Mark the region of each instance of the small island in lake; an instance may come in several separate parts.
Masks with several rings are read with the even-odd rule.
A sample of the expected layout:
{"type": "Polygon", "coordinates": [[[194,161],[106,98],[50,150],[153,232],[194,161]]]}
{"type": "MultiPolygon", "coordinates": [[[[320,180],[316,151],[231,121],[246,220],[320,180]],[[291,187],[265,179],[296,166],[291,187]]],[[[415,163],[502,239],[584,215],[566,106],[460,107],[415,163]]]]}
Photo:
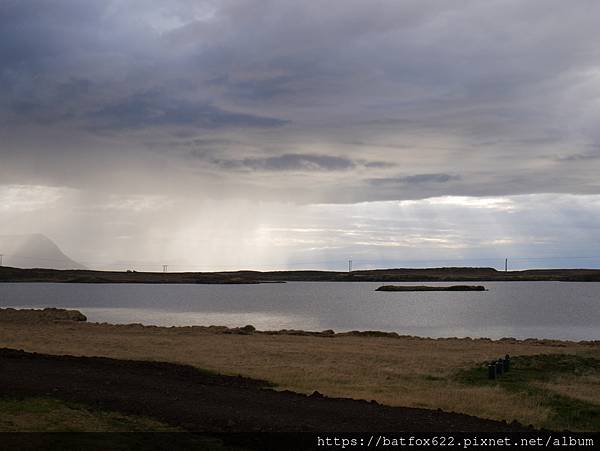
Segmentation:
{"type": "Polygon", "coordinates": [[[486,290],[484,286],[476,285],[464,285],[442,286],[406,286],[388,285],[384,285],[379,287],[375,291],[409,292],[432,291],[484,291],[486,290]]]}

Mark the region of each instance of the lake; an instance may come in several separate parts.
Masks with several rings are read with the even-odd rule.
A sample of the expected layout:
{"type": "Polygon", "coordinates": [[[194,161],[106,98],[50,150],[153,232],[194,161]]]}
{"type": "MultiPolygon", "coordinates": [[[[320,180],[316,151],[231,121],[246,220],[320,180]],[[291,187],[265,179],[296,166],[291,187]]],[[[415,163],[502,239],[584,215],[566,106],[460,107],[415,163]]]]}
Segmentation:
{"type": "MultiPolygon", "coordinates": [[[[80,284],[24,283],[0,284],[0,306],[20,308],[60,307],[81,310],[91,322],[132,323],[167,326],[208,325],[243,326],[250,323],[260,330],[298,329],[316,331],[331,329],[336,331],[365,330],[393,331],[402,334],[430,337],[482,337],[549,338],[575,340],[600,340],[600,283],[540,282],[482,282],[489,291],[482,292],[374,292],[381,283],[323,282],[291,282],[283,284],[240,285],[80,284]]],[[[431,283],[426,285],[449,285],[453,283],[431,283]]]]}

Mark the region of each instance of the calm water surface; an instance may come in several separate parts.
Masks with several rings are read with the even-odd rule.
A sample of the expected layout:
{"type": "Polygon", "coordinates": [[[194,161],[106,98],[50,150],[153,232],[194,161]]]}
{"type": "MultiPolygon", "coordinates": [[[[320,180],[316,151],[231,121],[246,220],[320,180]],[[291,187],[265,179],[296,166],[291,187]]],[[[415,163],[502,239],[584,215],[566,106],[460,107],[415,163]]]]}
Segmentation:
{"type": "Polygon", "coordinates": [[[415,292],[411,293],[375,292],[380,283],[322,282],[293,282],[284,284],[240,285],[54,284],[37,283],[0,284],[0,307],[57,307],[78,309],[88,316],[89,322],[138,323],[168,326],[193,325],[212,325],[240,326],[251,324],[262,330],[294,329],[313,330],[333,329],[337,331],[362,330],[394,331],[403,334],[436,337],[466,336],[481,337],[549,338],[579,340],[600,339],[600,283],[534,282],[484,282],[487,292],[415,292]]]}

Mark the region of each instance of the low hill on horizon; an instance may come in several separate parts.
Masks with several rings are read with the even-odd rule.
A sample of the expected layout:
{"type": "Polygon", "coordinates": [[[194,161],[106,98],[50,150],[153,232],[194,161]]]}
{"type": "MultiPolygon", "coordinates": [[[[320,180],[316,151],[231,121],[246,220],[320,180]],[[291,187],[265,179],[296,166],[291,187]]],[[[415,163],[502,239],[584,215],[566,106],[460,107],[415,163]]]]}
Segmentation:
{"type": "Polygon", "coordinates": [[[79,270],[86,269],[85,266],[73,260],[63,253],[59,247],[50,239],[46,236],[42,234],[26,234],[22,235],[0,235],[0,254],[3,254],[3,266],[7,266],[21,268],[37,268],[67,270],[79,270]]]}
{"type": "Polygon", "coordinates": [[[113,271],[33,269],[20,269],[0,266],[0,282],[55,282],[78,283],[146,283],[179,284],[241,284],[274,283],[301,281],[326,282],[403,282],[504,281],[559,281],[600,282],[600,269],[546,269],[515,271],[498,271],[493,268],[428,268],[422,269],[402,268],[345,272],[325,271],[269,271],[189,272],[172,273],[158,272],[113,271]]]}

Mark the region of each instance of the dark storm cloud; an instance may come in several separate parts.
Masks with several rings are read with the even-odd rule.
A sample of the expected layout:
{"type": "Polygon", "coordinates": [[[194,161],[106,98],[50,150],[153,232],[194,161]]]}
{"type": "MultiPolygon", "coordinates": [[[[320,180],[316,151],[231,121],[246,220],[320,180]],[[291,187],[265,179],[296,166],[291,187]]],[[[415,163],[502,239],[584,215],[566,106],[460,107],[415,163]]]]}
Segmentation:
{"type": "Polygon", "coordinates": [[[404,176],[393,178],[381,178],[369,180],[369,183],[375,186],[388,186],[410,184],[446,183],[451,181],[460,180],[461,176],[441,173],[434,174],[420,174],[408,176],[404,176]]]}
{"type": "Polygon", "coordinates": [[[205,128],[228,127],[275,127],[285,125],[288,121],[272,118],[227,111],[210,104],[193,103],[182,100],[166,98],[155,92],[145,92],[136,94],[116,104],[112,104],[92,113],[87,116],[93,126],[102,129],[121,129],[150,127],[163,125],[190,126],[205,128]]]}
{"type": "MultiPolygon", "coordinates": [[[[89,154],[103,154],[105,170],[114,177],[124,148],[132,162],[158,158],[169,173],[173,192],[188,192],[190,184],[220,179],[233,193],[261,197],[268,190],[263,179],[252,178],[252,171],[272,171],[271,181],[288,201],[300,192],[307,200],[341,202],[442,195],[448,187],[462,195],[559,192],[588,193],[600,191],[596,178],[600,162],[589,149],[600,141],[598,99],[600,92],[599,2],[586,1],[534,0],[530,1],[424,0],[339,0],[331,2],[278,0],[171,0],[111,0],[104,2],[21,0],[6,0],[0,3],[0,133],[4,171],[24,183],[60,182],[70,166],[73,185],[88,186],[89,154]],[[349,181],[327,179],[335,170],[353,174],[349,181]],[[295,171],[311,174],[301,179],[277,174],[295,171]],[[194,159],[214,163],[199,169],[189,162],[194,159]],[[35,170],[23,163],[22,153],[36,163],[35,170]],[[232,172],[247,172],[241,181],[232,172]],[[415,175],[398,176],[398,170],[415,175]]],[[[157,174],[123,175],[122,186],[133,182],[139,190],[156,188],[142,185],[140,179],[153,180],[157,174]]],[[[226,193],[219,185],[213,192],[226,193]]]]}
{"type": "Polygon", "coordinates": [[[288,94],[294,89],[293,84],[297,77],[289,75],[268,77],[261,79],[239,80],[241,81],[232,80],[226,75],[209,81],[209,85],[223,88],[232,96],[250,100],[269,100],[282,95],[288,94]]]}
{"type": "Polygon", "coordinates": [[[61,61],[75,57],[71,52],[89,46],[94,47],[96,39],[101,34],[107,35],[112,31],[100,29],[105,8],[96,2],[87,4],[79,1],[63,0],[52,2],[37,0],[20,1],[16,0],[4,0],[0,6],[0,57],[6,70],[23,68],[37,70],[58,66],[61,61]]]}
{"type": "Polygon", "coordinates": [[[159,263],[188,254],[190,261],[239,268],[243,261],[269,264],[274,251],[288,262],[294,247],[301,262],[313,248],[342,261],[368,248],[375,259],[384,253],[426,255],[428,243],[441,243],[440,253],[482,245],[511,256],[507,246],[538,246],[536,239],[552,243],[554,256],[590,248],[599,225],[600,61],[600,2],[588,0],[302,0],[0,0],[0,208],[2,233],[45,232],[57,235],[82,260],[124,258],[142,253],[159,263]],[[274,238],[268,227],[278,224],[286,230],[274,238]],[[380,219],[399,220],[406,221],[391,229],[380,219]],[[308,229],[319,229],[313,240],[306,237],[308,229]]]}
{"type": "Polygon", "coordinates": [[[355,167],[356,163],[349,159],[341,157],[326,155],[286,154],[275,157],[255,158],[248,158],[240,160],[214,160],[215,164],[226,169],[245,169],[261,171],[333,171],[348,170],[355,167]]]}

